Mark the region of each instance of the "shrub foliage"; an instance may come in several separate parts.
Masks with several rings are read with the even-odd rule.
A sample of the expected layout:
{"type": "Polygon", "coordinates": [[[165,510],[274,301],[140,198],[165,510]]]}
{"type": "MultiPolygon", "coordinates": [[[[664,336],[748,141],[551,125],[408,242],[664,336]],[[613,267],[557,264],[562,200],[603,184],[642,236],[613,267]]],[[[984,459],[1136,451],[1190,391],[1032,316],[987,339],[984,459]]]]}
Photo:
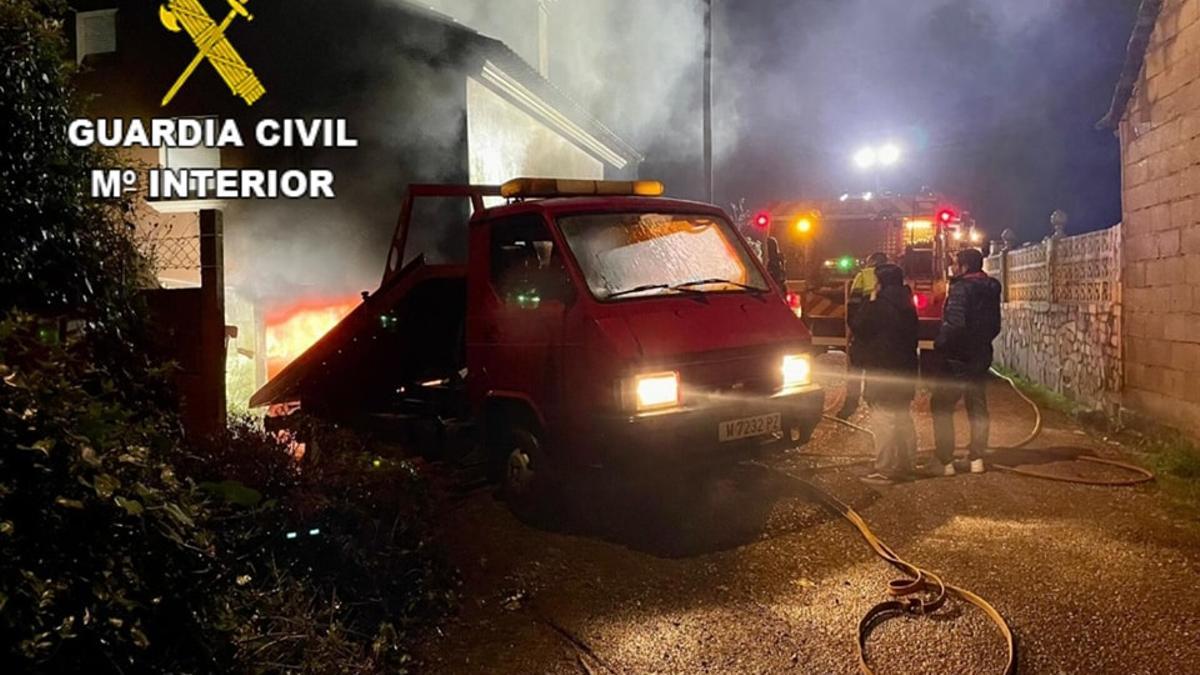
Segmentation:
{"type": "Polygon", "coordinates": [[[125,203],[97,203],[87,197],[87,169],[105,166],[111,158],[66,144],[65,129],[76,113],[58,17],[66,7],[55,0],[0,0],[0,154],[0,394],[0,672],[401,672],[411,667],[404,647],[416,628],[443,612],[453,600],[453,580],[428,545],[428,496],[411,466],[374,457],[355,437],[326,429],[321,463],[298,464],[289,447],[247,422],[236,423],[222,436],[200,442],[181,435],[166,368],[153,358],[140,296],[147,268],[131,240],[125,203]]]}

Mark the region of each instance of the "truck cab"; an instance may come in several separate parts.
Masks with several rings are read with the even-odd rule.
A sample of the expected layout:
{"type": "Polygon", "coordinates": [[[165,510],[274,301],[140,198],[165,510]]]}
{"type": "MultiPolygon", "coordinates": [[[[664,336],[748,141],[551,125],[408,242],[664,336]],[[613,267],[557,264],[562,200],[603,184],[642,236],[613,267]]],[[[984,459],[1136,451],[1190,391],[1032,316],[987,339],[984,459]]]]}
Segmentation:
{"type": "Polygon", "coordinates": [[[439,419],[467,420],[484,448],[490,469],[513,501],[529,499],[557,472],[581,468],[730,460],[765,446],[806,442],[820,419],[824,395],[812,379],[811,336],[724,212],[713,205],[662,198],[659,183],[517,179],[498,188],[418,186],[417,193],[470,197],[475,207],[467,227],[467,258],[465,266],[430,265],[420,257],[403,265],[413,197],[406,199],[381,287],[331,333],[298,360],[356,384],[321,387],[318,379],[282,372],[258,393],[252,403],[276,403],[298,392],[303,406],[334,413],[399,410],[402,403],[439,398],[441,407],[425,405],[439,419]],[[387,357],[358,359],[354,368],[330,366],[348,340],[387,353],[387,357]],[[440,300],[412,309],[424,286],[437,282],[440,300]],[[384,350],[376,344],[389,327],[408,338],[384,350]],[[506,203],[483,209],[482,199],[498,195],[506,203]]]}

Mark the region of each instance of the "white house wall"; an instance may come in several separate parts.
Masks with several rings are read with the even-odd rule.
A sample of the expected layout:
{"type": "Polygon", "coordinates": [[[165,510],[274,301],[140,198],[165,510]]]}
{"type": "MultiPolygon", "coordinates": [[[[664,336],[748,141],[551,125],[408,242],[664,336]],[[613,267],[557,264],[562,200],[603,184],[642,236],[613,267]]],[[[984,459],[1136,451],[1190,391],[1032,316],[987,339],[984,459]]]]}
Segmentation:
{"type": "Polygon", "coordinates": [[[531,116],[474,78],[467,78],[467,117],[469,178],[473,184],[498,184],[517,176],[540,176],[583,179],[604,179],[604,164],[531,116]]]}

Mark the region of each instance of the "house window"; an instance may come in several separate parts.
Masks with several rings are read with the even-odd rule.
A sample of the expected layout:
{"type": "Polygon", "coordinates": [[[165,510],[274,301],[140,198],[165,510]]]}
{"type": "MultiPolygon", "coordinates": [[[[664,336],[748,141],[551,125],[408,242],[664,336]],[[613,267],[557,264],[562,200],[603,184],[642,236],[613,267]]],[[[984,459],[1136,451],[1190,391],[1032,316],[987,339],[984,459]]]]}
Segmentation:
{"type": "MultiPolygon", "coordinates": [[[[159,163],[163,168],[174,169],[221,169],[221,149],[217,147],[198,146],[196,147],[161,147],[159,151],[159,163]]],[[[207,180],[209,190],[215,189],[215,179],[211,178],[207,180]]]]}
{"type": "Polygon", "coordinates": [[[81,63],[86,56],[94,54],[114,53],[117,48],[115,19],[117,8],[92,11],[82,11],[76,13],[76,57],[77,63],[81,63]]]}
{"type": "Polygon", "coordinates": [[[160,163],[164,168],[179,169],[215,169],[221,167],[221,152],[219,147],[196,146],[198,147],[164,147],[160,149],[160,163]]]}

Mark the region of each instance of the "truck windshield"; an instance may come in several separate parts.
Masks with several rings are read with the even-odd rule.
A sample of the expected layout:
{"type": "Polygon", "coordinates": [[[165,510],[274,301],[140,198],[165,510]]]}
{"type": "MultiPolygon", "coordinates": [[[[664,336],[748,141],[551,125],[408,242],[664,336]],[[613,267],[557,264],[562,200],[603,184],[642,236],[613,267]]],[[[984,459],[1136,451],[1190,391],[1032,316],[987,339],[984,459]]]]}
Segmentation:
{"type": "Polygon", "coordinates": [[[593,296],[601,300],[643,297],[653,295],[687,293],[766,291],[768,287],[746,249],[738,240],[728,222],[711,216],[667,213],[603,213],[559,217],[558,224],[568,245],[574,253],[593,296]]]}

